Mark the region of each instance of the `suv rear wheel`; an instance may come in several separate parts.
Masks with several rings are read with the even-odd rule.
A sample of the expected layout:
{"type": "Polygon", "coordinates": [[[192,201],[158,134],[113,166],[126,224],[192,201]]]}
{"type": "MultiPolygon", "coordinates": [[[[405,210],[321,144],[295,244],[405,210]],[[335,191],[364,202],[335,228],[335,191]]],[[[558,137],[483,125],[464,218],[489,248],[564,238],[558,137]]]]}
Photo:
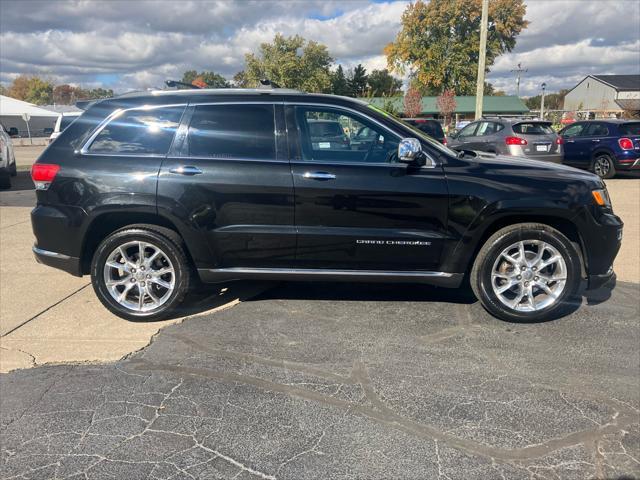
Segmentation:
{"type": "Polygon", "coordinates": [[[499,318],[511,321],[538,321],[553,318],[565,308],[569,300],[574,296],[580,281],[580,263],[578,254],[572,244],[561,232],[547,225],[534,223],[524,223],[505,227],[490,237],[481,249],[475,261],[471,272],[470,281],[473,291],[482,304],[490,313],[499,318]]]}
{"type": "Polygon", "coordinates": [[[189,263],[179,236],[171,230],[150,225],[135,225],[113,233],[100,243],[93,257],[91,273],[93,287],[98,297],[105,307],[120,317],[130,320],[158,320],[166,317],[182,302],[189,288],[189,263]]]}
{"type": "Polygon", "coordinates": [[[592,170],[595,174],[604,179],[609,179],[614,177],[616,173],[614,161],[610,155],[606,153],[600,153],[596,155],[593,161],[592,170]]]}

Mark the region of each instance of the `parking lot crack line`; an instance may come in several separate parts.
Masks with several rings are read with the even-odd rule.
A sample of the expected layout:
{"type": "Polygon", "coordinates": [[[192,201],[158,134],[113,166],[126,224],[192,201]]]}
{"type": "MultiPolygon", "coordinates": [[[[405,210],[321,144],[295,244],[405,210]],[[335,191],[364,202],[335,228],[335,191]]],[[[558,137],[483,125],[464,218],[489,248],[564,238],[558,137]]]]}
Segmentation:
{"type": "Polygon", "coordinates": [[[66,296],[35,315],[19,324],[0,336],[0,338],[6,337],[16,331],[20,328],[32,321],[36,319],[43,314],[59,305],[68,299],[80,292],[92,284],[88,283],[87,284],[79,288],[66,296]]]}
{"type": "Polygon", "coordinates": [[[637,422],[636,415],[617,415],[609,422],[597,428],[573,432],[563,437],[555,438],[537,444],[510,450],[479,443],[475,441],[450,435],[433,426],[422,424],[396,414],[378,400],[374,408],[329,396],[312,391],[293,387],[250,376],[195,367],[153,363],[142,359],[134,362],[136,369],[146,371],[163,371],[177,374],[198,376],[228,383],[236,382],[256,387],[268,391],[283,393],[291,396],[347,409],[367,417],[380,424],[396,428],[421,438],[436,439],[456,448],[473,454],[505,461],[527,460],[542,457],[561,449],[577,445],[600,438],[605,435],[617,433],[626,426],[637,422]]]}

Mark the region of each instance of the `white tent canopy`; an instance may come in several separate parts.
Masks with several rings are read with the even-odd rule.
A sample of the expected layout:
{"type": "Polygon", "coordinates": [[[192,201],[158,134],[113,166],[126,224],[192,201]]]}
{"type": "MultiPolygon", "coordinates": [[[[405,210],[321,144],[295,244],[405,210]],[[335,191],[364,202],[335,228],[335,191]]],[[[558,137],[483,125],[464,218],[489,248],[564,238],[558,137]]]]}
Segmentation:
{"type": "Polygon", "coordinates": [[[38,107],[36,105],[9,97],[0,94],[0,116],[22,116],[23,113],[27,113],[31,116],[48,117],[58,117],[57,113],[38,107]]]}
{"type": "Polygon", "coordinates": [[[0,122],[7,131],[11,129],[17,129],[19,136],[26,136],[30,133],[33,136],[47,136],[52,131],[58,116],[56,113],[26,102],[2,95],[0,95],[0,122]],[[29,129],[27,129],[27,125],[23,118],[23,114],[29,114],[29,129]]]}

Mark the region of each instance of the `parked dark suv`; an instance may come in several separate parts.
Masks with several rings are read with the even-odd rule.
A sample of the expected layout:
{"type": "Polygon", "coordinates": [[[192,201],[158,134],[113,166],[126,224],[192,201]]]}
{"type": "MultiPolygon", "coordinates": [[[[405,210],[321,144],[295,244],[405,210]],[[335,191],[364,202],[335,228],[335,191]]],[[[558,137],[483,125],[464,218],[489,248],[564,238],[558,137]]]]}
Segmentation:
{"type": "Polygon", "coordinates": [[[591,288],[603,284],[613,275],[612,264],[621,243],[622,223],[612,210],[603,181],[594,175],[564,166],[498,156],[483,158],[472,153],[456,152],[359,100],[279,89],[158,91],[127,95],[95,103],[44,151],[32,169],[38,203],[32,214],[36,259],[76,275],[90,274],[96,294],[108,309],[127,319],[157,319],[165,316],[181,302],[194,279],[209,283],[248,278],[303,280],[412,282],[457,288],[467,275],[474,292],[491,314],[510,320],[536,320],[558,314],[585,274],[591,288]],[[317,140],[311,130],[317,119],[336,121],[350,132],[375,131],[377,135],[362,135],[355,146],[317,140]]]}
{"type": "Polygon", "coordinates": [[[576,122],[566,127],[560,131],[565,146],[564,163],[570,165],[592,171],[603,178],[612,178],[618,171],[640,171],[640,121],[608,119],[576,122]]]}

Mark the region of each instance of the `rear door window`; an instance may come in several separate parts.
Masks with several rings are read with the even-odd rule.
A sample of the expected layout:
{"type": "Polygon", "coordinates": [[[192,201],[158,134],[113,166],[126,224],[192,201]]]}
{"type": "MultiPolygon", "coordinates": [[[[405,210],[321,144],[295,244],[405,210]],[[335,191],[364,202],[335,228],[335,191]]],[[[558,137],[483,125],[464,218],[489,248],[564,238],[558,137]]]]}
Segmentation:
{"type": "Polygon", "coordinates": [[[459,138],[474,136],[477,128],[478,127],[478,123],[473,123],[466,126],[459,132],[458,137],[459,138]]]}
{"type": "Polygon", "coordinates": [[[610,133],[606,125],[599,123],[593,123],[588,125],[585,132],[584,136],[606,136],[610,133]]]}
{"type": "Polygon", "coordinates": [[[623,135],[630,135],[635,136],[640,135],[640,122],[633,122],[635,123],[631,123],[621,124],[619,127],[620,133],[623,135]]]}
{"type": "Polygon", "coordinates": [[[269,104],[234,104],[214,105],[196,106],[188,129],[188,155],[194,157],[206,157],[226,159],[245,159],[272,160],[276,159],[274,107],[269,104]]]}
{"type": "Polygon", "coordinates": [[[514,133],[526,135],[544,135],[555,134],[549,123],[535,122],[524,122],[513,125],[513,129],[514,133]]]}
{"type": "Polygon", "coordinates": [[[584,124],[575,124],[566,128],[561,134],[565,137],[575,137],[580,136],[584,128],[584,124]]]}
{"type": "Polygon", "coordinates": [[[91,153],[100,154],[116,154],[127,155],[131,154],[158,155],[166,155],[170,147],[185,107],[181,106],[147,109],[136,109],[124,111],[111,119],[95,138],[87,150],[91,153]]]}

